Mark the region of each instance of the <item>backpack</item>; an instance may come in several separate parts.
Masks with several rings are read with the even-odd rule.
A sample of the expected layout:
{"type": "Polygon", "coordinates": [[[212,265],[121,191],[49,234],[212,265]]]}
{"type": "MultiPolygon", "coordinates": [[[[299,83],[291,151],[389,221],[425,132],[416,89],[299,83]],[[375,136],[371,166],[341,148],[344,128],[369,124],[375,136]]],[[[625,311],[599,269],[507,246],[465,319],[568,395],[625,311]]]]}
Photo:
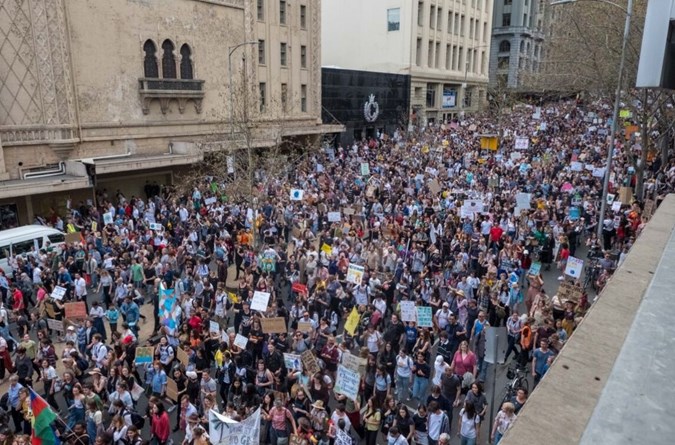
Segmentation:
{"type": "Polygon", "coordinates": [[[145,420],[143,416],[134,411],[129,410],[125,410],[125,414],[127,413],[129,414],[131,419],[132,425],[136,427],[139,431],[142,430],[145,424],[145,420]]]}

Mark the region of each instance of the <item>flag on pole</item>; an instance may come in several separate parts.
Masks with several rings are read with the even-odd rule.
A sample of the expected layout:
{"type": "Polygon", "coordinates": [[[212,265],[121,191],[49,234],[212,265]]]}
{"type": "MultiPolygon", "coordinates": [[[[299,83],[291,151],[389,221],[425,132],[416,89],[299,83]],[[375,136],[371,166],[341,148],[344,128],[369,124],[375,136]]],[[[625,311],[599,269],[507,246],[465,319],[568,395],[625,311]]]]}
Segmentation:
{"type": "Polygon", "coordinates": [[[30,405],[30,416],[32,428],[31,441],[32,445],[58,445],[61,443],[54,429],[53,423],[59,417],[41,396],[36,393],[33,389],[29,387],[30,405]]]}

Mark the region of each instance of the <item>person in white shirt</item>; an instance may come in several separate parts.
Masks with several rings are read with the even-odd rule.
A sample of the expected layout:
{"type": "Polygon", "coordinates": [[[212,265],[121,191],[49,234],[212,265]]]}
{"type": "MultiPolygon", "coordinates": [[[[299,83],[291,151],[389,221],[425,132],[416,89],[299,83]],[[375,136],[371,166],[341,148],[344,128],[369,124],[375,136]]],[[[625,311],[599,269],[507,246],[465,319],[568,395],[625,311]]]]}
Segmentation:
{"type": "Polygon", "coordinates": [[[92,339],[91,352],[92,360],[94,361],[97,368],[103,368],[105,364],[106,359],[108,352],[106,346],[102,342],[102,338],[100,334],[96,333],[92,339]]]}
{"type": "Polygon", "coordinates": [[[437,325],[440,330],[445,330],[449,323],[449,319],[452,313],[449,309],[449,302],[444,302],[441,309],[437,310],[435,315],[436,321],[435,319],[437,325]]]}
{"type": "Polygon", "coordinates": [[[86,300],[87,292],[85,279],[78,273],[76,273],[73,282],[75,293],[76,299],[79,301],[86,300]]]}
{"type": "Polygon", "coordinates": [[[397,401],[404,401],[409,400],[410,396],[409,390],[412,376],[413,360],[406,354],[405,348],[402,348],[396,358],[396,383],[397,401]]]}

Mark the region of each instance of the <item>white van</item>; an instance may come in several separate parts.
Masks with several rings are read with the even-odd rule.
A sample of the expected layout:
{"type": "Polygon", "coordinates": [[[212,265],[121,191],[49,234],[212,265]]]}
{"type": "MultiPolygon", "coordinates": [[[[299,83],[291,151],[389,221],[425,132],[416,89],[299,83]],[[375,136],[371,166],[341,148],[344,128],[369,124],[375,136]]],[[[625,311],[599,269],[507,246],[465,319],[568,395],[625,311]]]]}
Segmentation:
{"type": "Polygon", "coordinates": [[[42,249],[48,246],[59,253],[65,244],[65,234],[58,230],[50,227],[38,225],[28,225],[26,226],[0,231],[0,268],[4,270],[6,274],[11,277],[12,269],[9,260],[12,256],[20,255],[25,257],[33,248],[42,249]]]}

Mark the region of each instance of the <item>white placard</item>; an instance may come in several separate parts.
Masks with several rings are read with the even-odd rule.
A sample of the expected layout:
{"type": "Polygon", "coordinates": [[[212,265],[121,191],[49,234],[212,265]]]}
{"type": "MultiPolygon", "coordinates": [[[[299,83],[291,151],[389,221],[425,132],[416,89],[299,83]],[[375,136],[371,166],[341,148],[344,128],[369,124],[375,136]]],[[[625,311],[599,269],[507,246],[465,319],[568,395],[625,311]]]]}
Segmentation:
{"type": "Polygon", "coordinates": [[[248,338],[243,336],[240,334],[236,334],[234,342],[234,345],[242,349],[246,348],[248,342],[248,338]]]}
{"type": "Polygon", "coordinates": [[[215,333],[219,334],[220,332],[220,327],[217,321],[210,320],[209,325],[209,332],[211,333],[215,333]]]}
{"type": "Polygon", "coordinates": [[[54,299],[57,300],[62,300],[64,297],[66,293],[67,289],[63,287],[59,286],[55,286],[50,296],[54,299]]]}
{"type": "Polygon", "coordinates": [[[250,305],[251,309],[256,311],[265,312],[268,306],[269,300],[271,294],[266,292],[255,291],[250,305]]]}
{"type": "Polygon", "coordinates": [[[296,354],[284,353],[283,355],[285,364],[288,371],[302,371],[303,369],[302,364],[301,355],[296,354]]]}
{"type": "Polygon", "coordinates": [[[334,393],[339,393],[354,401],[357,399],[360,385],[360,374],[341,365],[338,365],[337,376],[334,389],[334,393]]]}
{"type": "Polygon", "coordinates": [[[232,174],[235,172],[234,167],[234,157],[232,156],[227,156],[226,160],[227,166],[227,172],[228,174],[232,174]]]}
{"type": "Polygon", "coordinates": [[[112,224],[113,222],[113,215],[108,212],[107,212],[103,214],[103,221],[104,225],[112,224]]]}
{"type": "Polygon", "coordinates": [[[575,257],[568,257],[566,266],[565,270],[565,274],[579,280],[583,269],[584,261],[575,257]]]}
{"type": "Polygon", "coordinates": [[[527,193],[518,193],[516,196],[516,206],[522,210],[526,209],[530,209],[531,194],[527,193]]]}
{"type": "Polygon", "coordinates": [[[619,201],[614,201],[612,204],[612,211],[616,212],[620,211],[622,203],[619,201]]]}
{"type": "Polygon", "coordinates": [[[417,314],[415,306],[415,302],[411,301],[400,301],[400,314],[402,322],[417,322],[417,314]]]}
{"type": "Polygon", "coordinates": [[[577,161],[573,161],[570,163],[570,167],[571,171],[581,172],[582,171],[584,167],[582,163],[577,161]]]}
{"type": "Polygon", "coordinates": [[[603,178],[605,173],[605,168],[599,168],[595,167],[592,172],[592,176],[595,177],[599,178],[603,178]]]}
{"type": "Polygon", "coordinates": [[[527,150],[529,147],[530,142],[529,138],[518,137],[520,138],[516,138],[514,148],[517,150],[527,150]]]}
{"type": "Polygon", "coordinates": [[[349,264],[346,280],[351,283],[358,285],[360,285],[362,281],[363,275],[365,270],[363,266],[361,266],[354,264],[349,264]]]}
{"type": "Polygon", "coordinates": [[[208,205],[212,205],[212,204],[216,203],[217,199],[216,197],[211,197],[204,200],[204,204],[208,206],[208,205]]]}
{"type": "Polygon", "coordinates": [[[164,228],[162,224],[158,223],[150,223],[150,229],[154,231],[163,231],[164,228]]]}
{"type": "Polygon", "coordinates": [[[341,214],[338,210],[338,212],[328,212],[327,214],[327,218],[329,222],[340,222],[341,220],[341,214]]]}
{"type": "Polygon", "coordinates": [[[291,189],[290,194],[290,200],[293,201],[300,201],[303,199],[304,195],[304,190],[298,189],[291,189]]]}

